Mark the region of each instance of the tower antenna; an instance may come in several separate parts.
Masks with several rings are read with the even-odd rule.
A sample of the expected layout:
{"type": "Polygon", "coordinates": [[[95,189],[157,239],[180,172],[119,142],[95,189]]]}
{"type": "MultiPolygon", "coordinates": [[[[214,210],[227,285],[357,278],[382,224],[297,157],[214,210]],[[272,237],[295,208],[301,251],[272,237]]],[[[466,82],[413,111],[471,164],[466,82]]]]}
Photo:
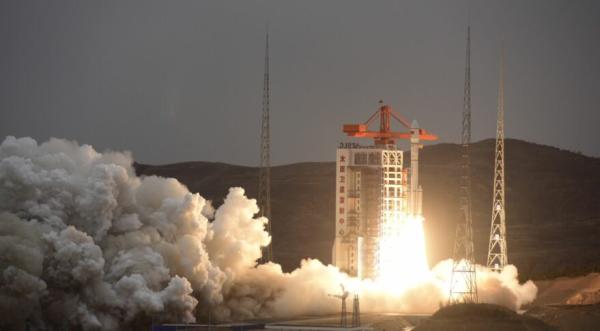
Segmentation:
{"type": "Polygon", "coordinates": [[[487,266],[494,271],[501,272],[507,263],[507,250],[506,235],[505,212],[505,164],[504,160],[505,156],[504,141],[504,44],[501,50],[498,95],[498,111],[495,153],[495,159],[493,191],[492,217],[487,261],[487,266]]]}
{"type": "Polygon", "coordinates": [[[462,119],[462,132],[461,143],[462,147],[460,189],[460,207],[462,216],[462,220],[457,224],[453,258],[453,264],[449,297],[449,304],[464,302],[478,302],[478,298],[474,252],[471,206],[471,186],[470,163],[471,119],[471,92],[470,69],[470,46],[471,42],[470,33],[470,24],[467,27],[467,43],[465,73],[463,106],[462,119]]]}
{"type": "Polygon", "coordinates": [[[260,215],[268,218],[267,230],[271,237],[271,241],[268,246],[264,247],[262,257],[262,262],[268,262],[273,260],[273,252],[272,248],[273,238],[272,229],[271,206],[271,181],[270,174],[271,170],[270,153],[270,88],[269,65],[269,33],[267,25],[266,36],[265,51],[264,74],[263,88],[262,109],[261,134],[261,142],[259,178],[258,201],[260,211],[260,215]]]}

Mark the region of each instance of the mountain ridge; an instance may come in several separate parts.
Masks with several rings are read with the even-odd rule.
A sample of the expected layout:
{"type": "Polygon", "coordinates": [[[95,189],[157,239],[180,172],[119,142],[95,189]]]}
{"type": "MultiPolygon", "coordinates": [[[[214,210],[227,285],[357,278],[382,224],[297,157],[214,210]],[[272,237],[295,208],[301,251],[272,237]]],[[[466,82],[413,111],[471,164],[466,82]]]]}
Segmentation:
{"type": "MultiPolygon", "coordinates": [[[[517,265],[523,278],[545,279],[557,276],[578,275],[593,271],[600,271],[600,246],[597,242],[600,234],[600,159],[550,146],[513,139],[505,139],[507,228],[509,262],[517,265]]],[[[275,261],[281,263],[285,270],[291,270],[299,264],[301,258],[312,257],[329,263],[334,233],[335,163],[331,162],[304,162],[272,166],[272,203],[275,261]]],[[[451,256],[455,227],[460,218],[458,199],[461,146],[452,142],[424,146],[421,152],[420,177],[424,192],[425,229],[429,262],[433,264],[451,256]]],[[[134,164],[138,175],[157,175],[176,178],[191,190],[214,202],[215,207],[220,205],[229,187],[239,186],[244,188],[249,197],[256,197],[258,174],[258,167],[232,165],[220,162],[190,161],[173,164],[157,165],[134,164]]],[[[479,263],[485,263],[491,211],[494,139],[485,139],[471,145],[473,212],[476,258],[479,263]]],[[[409,156],[405,151],[405,167],[409,156]]]]}

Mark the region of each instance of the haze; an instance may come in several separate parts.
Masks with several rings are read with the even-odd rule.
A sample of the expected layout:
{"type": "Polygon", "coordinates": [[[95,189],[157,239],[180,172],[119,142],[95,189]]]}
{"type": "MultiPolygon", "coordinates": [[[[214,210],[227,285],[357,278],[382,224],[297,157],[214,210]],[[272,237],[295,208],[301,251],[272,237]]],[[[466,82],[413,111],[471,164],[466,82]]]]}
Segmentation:
{"type": "MultiPolygon", "coordinates": [[[[417,119],[422,127],[440,136],[440,142],[458,142],[460,137],[466,25],[468,21],[468,1],[64,1],[12,1],[0,2],[0,135],[31,136],[42,142],[50,137],[62,137],[94,145],[97,149],[132,150],[135,160],[146,163],[168,163],[191,160],[216,161],[247,165],[258,165],[265,27],[268,21],[271,35],[272,125],[272,163],[333,160],[338,142],[350,140],[341,134],[341,124],[366,121],[381,98],[408,119],[417,119]]],[[[473,141],[495,136],[496,98],[500,41],[504,38],[506,49],[506,136],[599,156],[600,87],[600,3],[593,1],[471,1],[470,8],[472,39],[473,141]]]]}

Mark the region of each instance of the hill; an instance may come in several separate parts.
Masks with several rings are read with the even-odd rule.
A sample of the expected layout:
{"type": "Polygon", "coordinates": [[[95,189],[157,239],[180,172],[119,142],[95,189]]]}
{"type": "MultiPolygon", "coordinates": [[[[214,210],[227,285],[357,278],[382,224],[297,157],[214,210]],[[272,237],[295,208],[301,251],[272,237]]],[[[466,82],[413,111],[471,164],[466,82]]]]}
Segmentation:
{"type": "MultiPolygon", "coordinates": [[[[523,278],[543,279],[569,275],[578,275],[600,270],[600,165],[600,159],[551,147],[517,140],[506,139],[506,171],[507,227],[509,262],[516,264],[523,278]]],[[[330,263],[332,242],[334,234],[334,188],[335,166],[334,162],[289,164],[272,168],[272,204],[275,260],[287,270],[295,268],[302,257],[313,257],[330,263]]],[[[456,223],[460,220],[458,205],[458,190],[460,170],[460,146],[455,144],[439,144],[424,147],[421,156],[421,178],[424,194],[425,231],[430,264],[451,256],[456,223]]],[[[167,165],[135,165],[139,175],[157,175],[176,178],[196,192],[219,205],[230,186],[243,186],[250,197],[256,197],[258,168],[206,162],[187,162],[167,165]]],[[[479,263],[484,263],[486,259],[491,208],[494,140],[490,139],[472,144],[473,208],[476,258],[479,263]]]]}

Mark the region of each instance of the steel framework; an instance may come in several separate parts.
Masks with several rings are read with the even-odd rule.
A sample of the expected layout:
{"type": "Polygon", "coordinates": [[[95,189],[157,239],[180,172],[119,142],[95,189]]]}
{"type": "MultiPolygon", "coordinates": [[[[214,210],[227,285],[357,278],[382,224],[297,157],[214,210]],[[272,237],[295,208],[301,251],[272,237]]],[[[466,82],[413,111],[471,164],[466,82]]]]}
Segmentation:
{"type": "Polygon", "coordinates": [[[262,109],[261,134],[261,142],[259,179],[258,198],[258,202],[260,210],[260,215],[268,218],[267,230],[271,237],[271,243],[263,249],[262,262],[268,262],[273,260],[273,252],[272,247],[273,243],[271,209],[271,181],[270,174],[271,170],[270,157],[270,88],[269,65],[269,34],[267,29],[266,35],[263,88],[262,109]]]}
{"type": "Polygon", "coordinates": [[[463,222],[457,225],[453,257],[453,265],[451,279],[449,298],[449,303],[452,304],[462,302],[478,302],[478,296],[474,252],[471,207],[471,186],[470,163],[471,117],[471,93],[470,70],[470,25],[467,28],[467,42],[462,120],[462,135],[461,139],[462,151],[462,160],[460,186],[460,203],[463,222]]]}
{"type": "MultiPolygon", "coordinates": [[[[329,296],[337,298],[341,300],[341,310],[340,323],[340,327],[346,328],[347,326],[347,315],[346,300],[349,295],[349,292],[348,292],[343,284],[340,284],[341,289],[342,293],[339,295],[333,294],[329,294],[329,296]]],[[[353,324],[354,322],[354,314],[356,307],[356,303],[354,303],[353,310],[353,324]]]]}
{"type": "MultiPolygon", "coordinates": [[[[403,163],[403,156],[402,151],[394,150],[383,150],[381,153],[382,179],[381,190],[381,201],[379,233],[376,268],[377,268],[377,278],[381,279],[382,275],[395,276],[383,269],[397,263],[398,254],[394,250],[397,246],[396,240],[401,229],[402,215],[406,213],[406,199],[404,189],[403,177],[404,175],[402,167],[403,163]]],[[[387,279],[388,282],[393,282],[393,279],[387,279]]]]}
{"type": "Polygon", "coordinates": [[[500,63],[498,94],[498,111],[495,154],[495,160],[493,190],[492,219],[491,224],[488,253],[487,262],[487,266],[493,270],[499,272],[504,268],[507,263],[507,251],[506,236],[505,213],[505,167],[504,156],[505,152],[504,143],[504,48],[502,47],[500,63]]]}

